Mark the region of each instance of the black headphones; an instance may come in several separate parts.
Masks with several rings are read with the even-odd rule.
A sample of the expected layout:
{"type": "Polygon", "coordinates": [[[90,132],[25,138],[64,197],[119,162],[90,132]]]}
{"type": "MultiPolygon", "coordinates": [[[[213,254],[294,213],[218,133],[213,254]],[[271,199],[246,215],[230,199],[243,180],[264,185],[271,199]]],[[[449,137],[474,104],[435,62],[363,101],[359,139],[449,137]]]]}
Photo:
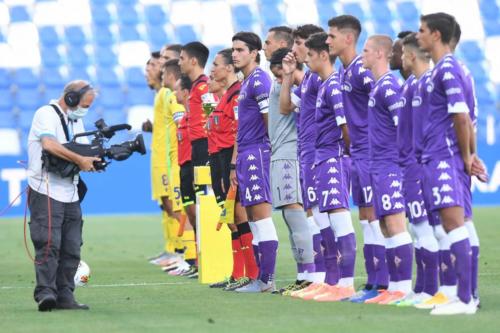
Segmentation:
{"type": "Polygon", "coordinates": [[[64,100],[65,104],[69,107],[75,107],[79,105],[81,98],[84,94],[90,90],[94,89],[91,85],[86,85],[77,91],[70,91],[64,94],[64,100]]]}

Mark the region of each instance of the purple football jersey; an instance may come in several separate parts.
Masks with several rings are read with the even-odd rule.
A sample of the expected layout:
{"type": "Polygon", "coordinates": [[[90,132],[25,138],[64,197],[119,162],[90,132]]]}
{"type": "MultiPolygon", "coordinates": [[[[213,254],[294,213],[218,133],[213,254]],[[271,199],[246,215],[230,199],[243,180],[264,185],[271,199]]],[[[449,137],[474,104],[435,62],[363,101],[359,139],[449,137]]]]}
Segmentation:
{"type": "Polygon", "coordinates": [[[369,70],[363,68],[362,63],[361,56],[357,56],[345,70],[341,78],[342,80],[341,85],[343,93],[343,100],[351,142],[351,156],[355,159],[366,159],[368,155],[368,106],[369,94],[372,89],[373,83],[373,76],[369,70]]]}
{"type": "Polygon", "coordinates": [[[241,86],[238,107],[238,128],[237,135],[238,151],[255,145],[265,143],[269,144],[269,138],[262,114],[268,112],[269,104],[269,97],[271,86],[271,77],[258,66],[243,82],[241,86]]]}
{"type": "Polygon", "coordinates": [[[413,122],[412,111],[412,100],[415,88],[416,88],[417,80],[414,75],[410,75],[401,88],[400,96],[401,106],[398,111],[397,139],[399,150],[399,164],[402,168],[406,168],[416,162],[415,156],[413,152],[413,132],[412,134],[413,127],[412,120],[413,122]]]}
{"type": "Polygon", "coordinates": [[[344,146],[342,132],[340,125],[346,124],[346,121],[343,104],[342,95],[338,72],[333,72],[321,85],[317,97],[315,118],[316,124],[315,128],[317,129],[315,164],[317,164],[332,157],[342,156],[344,146]]]}
{"type": "Polygon", "coordinates": [[[476,128],[477,122],[478,111],[477,104],[477,100],[475,90],[475,83],[472,74],[465,64],[459,61],[458,61],[461,66],[464,75],[463,80],[464,89],[464,93],[469,109],[469,114],[475,128],[476,128]]]}
{"type": "Polygon", "coordinates": [[[453,114],[460,113],[465,113],[469,114],[469,108],[467,103],[463,81],[464,74],[461,66],[452,54],[448,54],[441,59],[432,70],[431,78],[426,86],[429,97],[427,106],[428,111],[423,123],[423,145],[422,160],[425,164],[426,161],[445,158],[458,154],[459,152],[455,130],[453,126],[453,114]]]}
{"type": "Polygon", "coordinates": [[[397,79],[392,72],[388,72],[380,78],[375,84],[369,98],[368,108],[369,140],[369,149],[370,165],[372,169],[384,169],[388,167],[397,164],[399,155],[397,140],[397,116],[401,106],[400,93],[401,87],[397,79]]]}
{"type": "Polygon", "coordinates": [[[420,77],[417,82],[414,92],[411,104],[412,104],[413,144],[413,150],[416,158],[419,163],[421,162],[422,151],[423,143],[423,119],[427,117],[428,93],[426,89],[427,82],[430,80],[431,75],[431,71],[429,70],[420,77]]]}
{"type": "Polygon", "coordinates": [[[301,83],[294,91],[292,95],[292,100],[295,105],[299,106],[298,121],[298,144],[299,158],[302,163],[313,163],[315,156],[315,145],[317,133],[316,132],[315,122],[316,100],[321,80],[317,74],[310,71],[307,71],[301,83]]]}

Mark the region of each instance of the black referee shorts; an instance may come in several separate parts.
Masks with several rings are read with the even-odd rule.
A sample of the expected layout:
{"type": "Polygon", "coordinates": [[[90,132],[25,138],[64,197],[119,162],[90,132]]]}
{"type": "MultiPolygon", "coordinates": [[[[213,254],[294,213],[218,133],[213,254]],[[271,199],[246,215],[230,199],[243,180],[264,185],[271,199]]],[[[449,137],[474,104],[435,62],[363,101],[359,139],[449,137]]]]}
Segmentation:
{"type": "Polygon", "coordinates": [[[182,202],[184,206],[195,204],[195,200],[196,198],[194,189],[193,185],[194,181],[194,171],[193,166],[191,161],[189,161],[180,166],[180,187],[182,198],[182,202]]]}

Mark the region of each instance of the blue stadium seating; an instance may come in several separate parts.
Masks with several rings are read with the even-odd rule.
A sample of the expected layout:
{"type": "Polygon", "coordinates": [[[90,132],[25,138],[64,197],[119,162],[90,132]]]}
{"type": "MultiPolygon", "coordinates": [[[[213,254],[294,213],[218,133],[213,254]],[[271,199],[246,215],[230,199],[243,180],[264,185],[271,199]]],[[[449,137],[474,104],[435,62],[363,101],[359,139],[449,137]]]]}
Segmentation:
{"type": "Polygon", "coordinates": [[[392,11],[387,4],[388,3],[382,2],[372,2],[371,7],[371,12],[372,16],[376,23],[381,24],[389,24],[393,20],[393,16],[392,11]]]}
{"type": "Polygon", "coordinates": [[[155,26],[159,26],[168,23],[169,19],[161,5],[149,5],[144,8],[146,22],[148,25],[155,26]]]}
{"type": "Polygon", "coordinates": [[[318,1],[317,2],[317,7],[319,18],[319,19],[321,26],[326,27],[327,25],[328,20],[336,16],[337,16],[337,14],[333,6],[333,2],[331,1],[320,0],[318,1]]]}
{"type": "Polygon", "coordinates": [[[476,84],[481,84],[485,83],[489,81],[489,78],[483,63],[482,61],[479,61],[475,62],[467,62],[466,64],[468,68],[472,74],[476,84]]]}
{"type": "Polygon", "coordinates": [[[484,54],[477,42],[473,41],[462,41],[464,42],[460,42],[459,47],[460,51],[463,56],[465,61],[468,62],[473,62],[482,61],[484,58],[484,54]]]}
{"type": "Polygon", "coordinates": [[[9,89],[0,89],[0,111],[3,112],[12,112],[14,105],[12,95],[9,89]]]}
{"type": "Polygon", "coordinates": [[[238,22],[240,23],[244,23],[253,22],[255,19],[254,15],[250,7],[247,5],[241,4],[243,5],[236,5],[232,7],[232,11],[233,19],[238,22]]]}
{"type": "Polygon", "coordinates": [[[498,19],[500,15],[500,11],[499,7],[496,2],[497,1],[491,0],[483,0],[479,1],[481,15],[487,20],[493,21],[498,19]]]}
{"type": "Polygon", "coordinates": [[[55,68],[59,67],[64,64],[63,58],[58,48],[54,47],[45,47],[40,50],[42,66],[45,68],[55,68]]]}
{"type": "Polygon", "coordinates": [[[68,80],[75,80],[79,79],[84,80],[91,81],[91,77],[87,68],[85,67],[81,67],[79,68],[70,68],[68,75],[68,80]]]}
{"type": "Polygon", "coordinates": [[[480,111],[483,107],[492,106],[495,102],[492,92],[491,91],[486,84],[476,84],[476,96],[478,101],[478,105],[480,109],[480,111]]]}
{"type": "Polygon", "coordinates": [[[125,70],[125,81],[128,87],[135,88],[143,88],[145,84],[145,76],[144,69],[139,67],[130,67],[125,70]]]}
{"type": "Polygon", "coordinates": [[[131,25],[127,25],[125,26],[121,26],[120,29],[120,38],[122,42],[132,41],[141,40],[142,38],[137,28],[137,26],[131,25]]]}
{"type": "Polygon", "coordinates": [[[30,68],[18,68],[13,75],[13,82],[17,85],[18,89],[35,88],[37,87],[39,83],[39,79],[32,69],[30,68]]]}
{"type": "Polygon", "coordinates": [[[8,70],[4,68],[0,68],[0,89],[7,89],[10,87],[11,83],[10,76],[8,70]]]}
{"type": "Polygon", "coordinates": [[[150,29],[148,29],[149,35],[149,39],[151,43],[151,49],[154,50],[160,50],[165,44],[169,43],[170,39],[165,31],[162,26],[156,26],[158,27],[150,26],[150,29]]]}
{"type": "Polygon", "coordinates": [[[55,99],[56,101],[62,94],[63,90],[63,86],[59,88],[46,87],[43,90],[41,99],[43,103],[49,103],[50,101],[55,99]]]}
{"type": "Polygon", "coordinates": [[[22,22],[27,22],[31,21],[31,17],[29,13],[28,9],[26,6],[18,5],[10,7],[10,19],[11,23],[22,22]]]}
{"type": "Polygon", "coordinates": [[[113,18],[112,13],[107,5],[97,5],[93,7],[92,8],[92,20],[95,25],[100,26],[108,26],[113,22],[113,18]]]}
{"type": "Polygon", "coordinates": [[[360,4],[358,3],[345,3],[343,6],[343,12],[346,14],[352,15],[356,17],[362,22],[366,20],[366,16],[364,11],[360,4]]]}
{"type": "Polygon", "coordinates": [[[101,88],[116,88],[120,87],[120,80],[115,69],[113,68],[109,68],[103,67],[105,68],[98,68],[97,71],[96,76],[98,83],[101,88]]]}
{"type": "Polygon", "coordinates": [[[115,43],[116,39],[116,38],[111,30],[109,26],[94,26],[93,31],[93,36],[95,44],[102,46],[110,47],[115,43]]]}
{"type": "Polygon", "coordinates": [[[2,106],[0,101],[0,128],[13,128],[17,127],[17,124],[13,115],[12,112],[3,110],[2,106]]]}
{"type": "Polygon", "coordinates": [[[47,26],[39,28],[39,36],[42,47],[57,47],[57,46],[60,42],[59,34],[58,33],[54,26],[47,26]]]}
{"type": "Polygon", "coordinates": [[[405,21],[411,21],[417,19],[418,21],[418,14],[419,12],[414,2],[412,1],[404,1],[406,2],[401,2],[397,4],[398,17],[400,21],[404,22],[405,21]]]}
{"type": "Polygon", "coordinates": [[[146,88],[133,88],[128,90],[127,97],[127,104],[130,105],[152,105],[152,104],[154,100],[154,93],[146,88]]]}
{"type": "Polygon", "coordinates": [[[30,130],[33,119],[34,113],[41,105],[40,105],[35,108],[35,109],[24,112],[19,113],[18,118],[18,122],[20,127],[22,131],[26,133],[25,137],[27,138],[29,130],[30,130]]]}
{"type": "Polygon", "coordinates": [[[106,5],[112,2],[111,0],[90,0],[91,5],[94,6],[99,6],[106,5]]]}
{"type": "Polygon", "coordinates": [[[397,34],[396,32],[390,23],[390,22],[386,23],[376,23],[374,32],[377,34],[384,34],[390,36],[391,38],[395,38],[397,34]]]}
{"type": "Polygon", "coordinates": [[[125,101],[124,95],[122,89],[110,88],[103,88],[99,90],[98,103],[104,110],[109,109],[120,109],[124,107],[125,101]]]}
{"type": "Polygon", "coordinates": [[[121,25],[136,25],[140,23],[139,14],[135,6],[133,5],[128,5],[122,4],[118,6],[117,7],[118,20],[121,25]]]}
{"type": "Polygon", "coordinates": [[[113,49],[109,47],[96,47],[94,53],[95,64],[100,67],[104,67],[115,66],[117,63],[117,56],[113,49]]]}
{"type": "Polygon", "coordinates": [[[197,34],[192,25],[180,25],[175,28],[175,36],[178,42],[184,44],[192,41],[196,41],[198,38],[197,34]]]}
{"type": "Polygon", "coordinates": [[[113,125],[126,123],[127,120],[126,113],[122,111],[122,110],[118,108],[117,109],[113,109],[109,108],[111,109],[104,110],[102,116],[102,117],[108,125],[113,125]]]}
{"type": "Polygon", "coordinates": [[[499,19],[487,20],[489,19],[484,19],[483,22],[485,30],[487,36],[496,36],[500,35],[500,21],[499,19]]]}
{"type": "Polygon", "coordinates": [[[52,69],[51,70],[47,70],[40,73],[40,78],[41,76],[42,83],[45,89],[50,88],[56,88],[62,90],[62,89],[66,83],[66,79],[62,74],[60,70],[56,70],[52,69]]]}
{"type": "Polygon", "coordinates": [[[0,31],[0,43],[2,43],[6,41],[5,37],[1,30],[0,31]]]}
{"type": "Polygon", "coordinates": [[[15,95],[15,105],[22,113],[27,112],[33,112],[37,109],[43,104],[42,95],[39,89],[19,89],[15,95]]]}
{"type": "Polygon", "coordinates": [[[70,26],[65,29],[65,33],[66,41],[72,46],[84,46],[87,42],[87,38],[85,33],[82,28],[83,27],[77,26],[70,26]]]}
{"type": "Polygon", "coordinates": [[[78,46],[74,46],[72,47],[68,47],[67,50],[67,56],[68,64],[72,66],[73,67],[85,67],[90,65],[90,60],[89,55],[85,48],[83,47],[78,46]]]}

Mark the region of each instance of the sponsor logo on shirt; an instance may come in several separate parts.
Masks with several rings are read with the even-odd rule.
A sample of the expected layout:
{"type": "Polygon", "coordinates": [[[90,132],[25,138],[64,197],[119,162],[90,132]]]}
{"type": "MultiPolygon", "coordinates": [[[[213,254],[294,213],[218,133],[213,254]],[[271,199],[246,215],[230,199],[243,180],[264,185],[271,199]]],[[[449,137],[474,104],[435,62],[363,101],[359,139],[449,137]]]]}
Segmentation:
{"type": "Polygon", "coordinates": [[[254,86],[254,88],[259,86],[263,84],[258,80],[255,80],[254,83],[253,88],[254,86]]]}
{"type": "Polygon", "coordinates": [[[454,87],[456,88],[452,88],[448,89],[445,91],[446,95],[460,94],[462,92],[460,88],[458,87],[454,87]]]}
{"type": "Polygon", "coordinates": [[[440,161],[437,167],[437,169],[442,170],[451,168],[450,167],[450,165],[445,161],[440,161]]]}
{"type": "Polygon", "coordinates": [[[452,187],[448,184],[443,184],[440,189],[439,191],[440,193],[444,193],[453,191],[452,187]]]}
{"type": "Polygon", "coordinates": [[[419,96],[415,96],[412,101],[412,106],[415,107],[419,107],[422,103],[422,98],[419,96]]]}
{"type": "Polygon", "coordinates": [[[389,88],[389,89],[386,90],[385,94],[385,98],[395,95],[396,93],[395,91],[389,88]]]}
{"type": "Polygon", "coordinates": [[[336,88],[334,88],[333,90],[332,88],[331,96],[333,96],[341,94],[341,91],[336,88]]]}
{"type": "Polygon", "coordinates": [[[439,177],[438,180],[443,181],[450,180],[451,178],[451,177],[448,173],[444,172],[442,172],[439,177]]]}

